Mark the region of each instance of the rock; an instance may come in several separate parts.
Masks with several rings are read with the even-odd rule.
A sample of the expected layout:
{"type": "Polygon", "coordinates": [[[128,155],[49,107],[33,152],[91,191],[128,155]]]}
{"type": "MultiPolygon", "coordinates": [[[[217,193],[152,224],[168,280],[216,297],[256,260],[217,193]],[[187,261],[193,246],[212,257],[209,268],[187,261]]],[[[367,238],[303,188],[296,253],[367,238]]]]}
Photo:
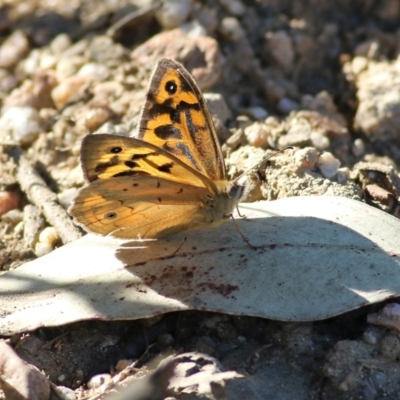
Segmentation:
{"type": "Polygon", "coordinates": [[[7,110],[0,119],[0,131],[2,131],[0,135],[4,135],[2,140],[11,140],[21,144],[22,145],[26,145],[33,142],[43,130],[43,123],[38,112],[35,108],[27,106],[14,106],[7,109],[7,110]]]}
{"type": "Polygon", "coordinates": [[[155,14],[158,22],[165,30],[173,29],[183,24],[187,19],[192,9],[192,0],[171,0],[167,2],[162,2],[161,5],[155,14]]]}
{"type": "Polygon", "coordinates": [[[222,67],[222,58],[217,41],[211,37],[205,36],[190,36],[182,29],[178,28],[173,30],[160,33],[136,48],[131,54],[131,58],[136,63],[147,68],[149,65],[154,66],[159,58],[164,57],[172,58],[182,63],[193,76],[201,90],[205,91],[218,81],[222,67]]]}
{"type": "Polygon", "coordinates": [[[68,78],[55,87],[52,91],[51,95],[54,102],[57,108],[59,109],[63,108],[68,101],[75,97],[88,81],[85,77],[75,75],[68,78]]]}
{"type": "Polygon", "coordinates": [[[277,64],[287,73],[293,72],[295,55],[293,44],[291,38],[286,31],[278,31],[276,32],[269,32],[265,35],[266,45],[266,50],[267,56],[272,57],[277,64]]]}
{"type": "Polygon", "coordinates": [[[50,393],[50,385],[45,375],[19,358],[12,348],[3,341],[0,341],[0,389],[2,389],[7,399],[22,400],[45,400],[49,399],[50,393]]]}
{"type": "Polygon", "coordinates": [[[18,62],[22,60],[28,52],[30,47],[29,42],[25,34],[21,31],[17,30],[6,39],[3,43],[0,48],[0,67],[11,68],[15,66],[18,62]]]}
{"type": "Polygon", "coordinates": [[[324,177],[328,178],[328,179],[332,178],[336,175],[337,171],[340,166],[340,161],[334,157],[331,153],[327,152],[321,154],[318,159],[316,165],[319,169],[324,177]]]}
{"type": "Polygon", "coordinates": [[[235,42],[243,39],[246,37],[246,33],[242,26],[241,25],[238,19],[233,17],[227,17],[223,18],[220,24],[219,29],[220,33],[227,39],[235,42]]]}
{"type": "Polygon", "coordinates": [[[360,73],[357,78],[357,94],[359,105],[355,116],[354,125],[355,129],[361,129],[372,140],[395,140],[400,141],[400,57],[394,61],[369,62],[368,69],[360,73]]]}
{"type": "Polygon", "coordinates": [[[20,196],[17,192],[9,191],[1,191],[0,194],[0,216],[2,216],[10,211],[18,208],[20,201],[20,196]]]}

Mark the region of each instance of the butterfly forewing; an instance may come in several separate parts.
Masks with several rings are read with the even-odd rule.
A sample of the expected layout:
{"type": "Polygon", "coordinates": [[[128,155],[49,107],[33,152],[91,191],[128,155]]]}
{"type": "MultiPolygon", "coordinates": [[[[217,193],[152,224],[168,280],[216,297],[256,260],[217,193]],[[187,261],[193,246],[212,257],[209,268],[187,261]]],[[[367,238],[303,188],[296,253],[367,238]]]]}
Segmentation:
{"type": "Polygon", "coordinates": [[[83,168],[86,179],[90,182],[100,179],[111,179],[126,176],[132,176],[143,175],[159,177],[165,179],[195,186],[204,187],[209,187],[211,191],[215,191],[213,183],[206,177],[191,168],[169,153],[151,144],[144,141],[132,138],[105,134],[88,135],[83,139],[81,154],[83,168]]]}
{"type": "Polygon", "coordinates": [[[139,129],[139,138],[152,143],[175,155],[175,156],[213,180],[226,180],[225,168],[221,150],[211,117],[204,99],[194,80],[181,64],[171,59],[161,59],[154,70],[142,112],[139,129]]]}

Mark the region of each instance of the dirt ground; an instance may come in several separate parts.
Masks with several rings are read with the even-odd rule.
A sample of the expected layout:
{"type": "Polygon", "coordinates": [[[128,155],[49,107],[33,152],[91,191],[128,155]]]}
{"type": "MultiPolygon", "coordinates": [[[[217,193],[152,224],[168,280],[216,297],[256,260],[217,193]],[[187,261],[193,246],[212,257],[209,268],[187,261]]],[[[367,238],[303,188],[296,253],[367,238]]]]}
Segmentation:
{"type": "MultiPolygon", "coordinates": [[[[230,176],[235,176],[272,151],[291,145],[309,173],[301,173],[292,166],[293,158],[276,156],[253,182],[247,201],[305,195],[340,195],[363,201],[399,218],[400,214],[400,57],[400,0],[341,1],[313,0],[240,0],[152,2],[148,0],[24,1],[0,1],[0,271],[8,271],[49,252],[74,238],[75,231],[71,231],[27,189],[27,174],[21,173],[21,159],[45,181],[56,201],[66,209],[84,182],[79,161],[80,143],[84,135],[102,132],[129,135],[135,132],[152,68],[160,57],[171,57],[183,63],[194,76],[209,103],[230,176]]],[[[400,333],[367,323],[367,315],[383,307],[375,304],[325,321],[294,323],[193,311],[166,314],[162,319],[146,321],[83,321],[60,327],[44,328],[7,338],[22,359],[44,372],[55,386],[64,387],[58,398],[100,398],[95,381],[107,381],[131,362],[130,377],[145,376],[153,361],[169,354],[199,352],[212,356],[224,371],[236,371],[246,377],[227,382],[226,392],[201,393],[196,389],[189,393],[166,392],[156,396],[130,398],[229,399],[272,399],[367,400],[400,399],[400,333]]]]}

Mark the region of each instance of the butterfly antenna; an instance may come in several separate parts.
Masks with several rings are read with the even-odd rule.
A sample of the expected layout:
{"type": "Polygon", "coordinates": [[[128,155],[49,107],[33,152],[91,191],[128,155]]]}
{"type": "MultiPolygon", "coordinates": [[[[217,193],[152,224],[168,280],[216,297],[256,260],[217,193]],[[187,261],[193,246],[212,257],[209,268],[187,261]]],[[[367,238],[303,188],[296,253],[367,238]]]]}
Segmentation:
{"type": "Polygon", "coordinates": [[[276,156],[277,154],[282,153],[287,150],[289,149],[293,149],[293,147],[292,146],[288,146],[281,149],[266,157],[265,157],[261,160],[255,164],[251,167],[246,170],[237,177],[230,182],[234,183],[237,182],[239,180],[244,176],[250,173],[250,171],[257,167],[263,163],[276,156]]]}

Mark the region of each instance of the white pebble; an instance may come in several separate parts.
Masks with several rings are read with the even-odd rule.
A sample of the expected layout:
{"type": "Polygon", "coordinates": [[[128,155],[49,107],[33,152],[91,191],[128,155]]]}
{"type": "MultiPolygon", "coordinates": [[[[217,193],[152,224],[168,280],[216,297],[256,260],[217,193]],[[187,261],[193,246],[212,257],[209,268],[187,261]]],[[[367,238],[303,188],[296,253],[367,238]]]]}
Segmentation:
{"type": "Polygon", "coordinates": [[[316,164],[317,166],[320,170],[323,176],[329,179],[335,176],[340,166],[340,161],[334,157],[331,153],[327,152],[322,154],[321,154],[318,159],[316,164]]]}
{"type": "Polygon", "coordinates": [[[60,54],[70,47],[72,44],[70,37],[70,36],[65,33],[64,33],[57,35],[52,41],[49,46],[53,54],[58,55],[60,54]]]}
{"type": "Polygon", "coordinates": [[[354,142],[351,149],[354,156],[359,157],[361,157],[365,152],[365,144],[363,140],[359,138],[354,141],[354,142]]]}
{"type": "Polygon", "coordinates": [[[325,150],[330,146],[330,142],[329,138],[325,136],[319,132],[312,132],[310,135],[311,143],[312,141],[313,146],[319,150],[325,150]]]}
{"type": "Polygon", "coordinates": [[[80,76],[75,75],[68,78],[55,87],[52,91],[51,95],[55,104],[58,109],[60,109],[72,98],[77,94],[84,84],[85,85],[87,82],[87,78],[80,76]]]}
{"type": "Polygon", "coordinates": [[[338,183],[341,184],[346,184],[350,178],[350,170],[346,167],[342,167],[337,170],[337,174],[336,178],[338,183]]]}
{"type": "Polygon", "coordinates": [[[50,246],[54,247],[60,239],[56,229],[53,227],[45,227],[41,232],[39,236],[39,242],[45,243],[50,245],[50,246]]]}
{"type": "Polygon", "coordinates": [[[1,220],[5,222],[10,222],[8,223],[16,224],[22,221],[23,217],[23,214],[21,210],[17,209],[12,209],[1,216],[1,220]]]}
{"type": "Polygon", "coordinates": [[[39,257],[43,256],[49,253],[53,250],[53,247],[47,243],[38,242],[35,246],[35,250],[34,251],[36,256],[39,257]]]}
{"type": "Polygon", "coordinates": [[[88,381],[87,386],[90,389],[94,389],[98,388],[102,385],[111,381],[111,379],[112,379],[110,374],[105,373],[103,374],[99,374],[94,376],[88,381]]]}
{"type": "Polygon", "coordinates": [[[104,65],[97,63],[92,62],[94,63],[88,63],[82,66],[77,75],[98,81],[102,81],[106,79],[109,75],[109,71],[107,67],[104,65]]]}
{"type": "Polygon", "coordinates": [[[270,130],[265,123],[258,122],[254,122],[254,123],[244,129],[245,135],[249,144],[256,147],[265,147],[268,143],[268,139],[270,135],[270,130]]]}
{"type": "MultiPolygon", "coordinates": [[[[42,122],[39,113],[35,108],[27,106],[15,106],[9,108],[0,119],[0,130],[9,135],[8,138],[21,144],[26,145],[32,143],[42,131],[42,122]]],[[[8,139],[6,137],[2,139],[8,139]]]]}
{"type": "Polygon", "coordinates": [[[19,61],[23,59],[26,54],[29,50],[29,42],[25,34],[21,31],[18,30],[13,33],[4,41],[0,47],[0,67],[9,68],[14,67],[19,61]]]}

